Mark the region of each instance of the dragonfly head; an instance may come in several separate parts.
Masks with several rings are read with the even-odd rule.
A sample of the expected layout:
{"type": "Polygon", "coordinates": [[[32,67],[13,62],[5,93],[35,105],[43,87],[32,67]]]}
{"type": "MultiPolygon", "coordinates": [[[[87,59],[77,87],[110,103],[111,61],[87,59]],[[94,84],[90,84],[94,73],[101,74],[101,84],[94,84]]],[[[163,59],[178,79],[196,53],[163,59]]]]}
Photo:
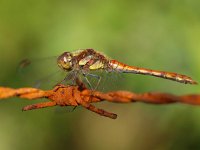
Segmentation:
{"type": "Polygon", "coordinates": [[[70,52],[65,52],[57,58],[57,63],[58,65],[61,69],[68,70],[68,71],[72,69],[72,56],[70,52]]]}

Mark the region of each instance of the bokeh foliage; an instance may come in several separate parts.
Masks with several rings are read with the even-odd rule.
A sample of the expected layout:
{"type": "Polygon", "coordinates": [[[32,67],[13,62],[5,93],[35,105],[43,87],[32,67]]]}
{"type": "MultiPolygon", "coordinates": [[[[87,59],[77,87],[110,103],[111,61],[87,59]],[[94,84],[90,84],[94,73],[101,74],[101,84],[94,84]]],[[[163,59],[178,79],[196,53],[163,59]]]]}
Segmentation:
{"type": "MultiPolygon", "coordinates": [[[[17,63],[23,58],[34,57],[45,57],[58,55],[64,51],[70,51],[81,48],[93,48],[103,52],[109,56],[129,64],[149,68],[183,73],[191,76],[198,81],[200,81],[200,72],[198,68],[200,67],[200,41],[200,0],[194,0],[126,0],[122,1],[118,0],[103,1],[81,0],[70,1],[58,0],[20,0],[16,1],[8,0],[0,0],[0,67],[1,69],[0,80],[1,85],[17,87],[19,83],[15,76],[17,63]]],[[[199,125],[200,107],[191,106],[180,104],[176,104],[165,106],[156,106],[145,104],[128,104],[124,105],[103,103],[97,105],[108,110],[118,113],[119,117],[117,120],[111,120],[97,115],[81,108],[69,113],[66,109],[51,108],[21,113],[20,108],[28,104],[35,103],[17,99],[11,99],[9,100],[0,102],[0,149],[12,150],[31,149],[114,149],[193,149],[200,149],[199,139],[200,131],[199,125]]],[[[138,92],[151,91],[169,92],[177,94],[195,93],[199,93],[199,86],[184,85],[161,79],[135,75],[125,75],[123,80],[118,80],[120,89],[125,89],[138,92]]]]}

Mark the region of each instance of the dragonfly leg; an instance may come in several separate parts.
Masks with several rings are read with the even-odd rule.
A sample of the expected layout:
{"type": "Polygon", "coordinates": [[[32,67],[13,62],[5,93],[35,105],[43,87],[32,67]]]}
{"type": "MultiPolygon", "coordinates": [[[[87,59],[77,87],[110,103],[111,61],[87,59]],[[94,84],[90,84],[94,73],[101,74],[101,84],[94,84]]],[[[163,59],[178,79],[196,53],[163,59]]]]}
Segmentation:
{"type": "Polygon", "coordinates": [[[75,80],[77,81],[75,81],[79,88],[79,90],[81,90],[86,89],[86,85],[77,77],[75,80]]]}
{"type": "Polygon", "coordinates": [[[56,102],[42,102],[44,103],[40,103],[29,105],[28,105],[22,108],[24,109],[21,110],[25,111],[34,109],[38,109],[47,107],[51,107],[56,105],[56,102]]]}
{"type": "Polygon", "coordinates": [[[99,85],[101,80],[101,76],[99,76],[95,74],[85,73],[83,71],[83,76],[84,76],[86,81],[88,84],[90,88],[90,89],[95,90],[97,89],[99,85]],[[87,77],[88,76],[90,76],[98,79],[98,81],[95,87],[96,88],[93,88],[90,82],[87,77]]]}
{"type": "Polygon", "coordinates": [[[98,81],[94,89],[95,91],[97,89],[99,85],[101,80],[101,76],[94,74],[87,74],[87,75],[98,79],[98,81]]]}
{"type": "Polygon", "coordinates": [[[93,90],[93,88],[89,80],[88,79],[86,74],[83,74],[84,77],[86,81],[89,86],[90,89],[93,90]]]}
{"type": "Polygon", "coordinates": [[[73,80],[74,82],[75,78],[75,73],[74,72],[70,72],[70,73],[66,75],[64,79],[57,83],[55,86],[57,86],[61,84],[64,84],[65,85],[67,81],[73,80]]]}
{"type": "Polygon", "coordinates": [[[72,110],[72,112],[78,107],[76,106],[74,106],[72,110]]]}

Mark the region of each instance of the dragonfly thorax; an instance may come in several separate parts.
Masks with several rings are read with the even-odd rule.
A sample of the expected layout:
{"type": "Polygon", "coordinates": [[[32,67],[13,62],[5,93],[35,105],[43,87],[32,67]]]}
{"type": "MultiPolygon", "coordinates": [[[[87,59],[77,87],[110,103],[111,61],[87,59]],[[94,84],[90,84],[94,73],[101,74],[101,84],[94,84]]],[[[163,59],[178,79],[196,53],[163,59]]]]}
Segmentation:
{"type": "Polygon", "coordinates": [[[57,58],[57,63],[60,68],[64,70],[68,70],[68,71],[72,69],[72,56],[70,52],[65,52],[57,58]]]}

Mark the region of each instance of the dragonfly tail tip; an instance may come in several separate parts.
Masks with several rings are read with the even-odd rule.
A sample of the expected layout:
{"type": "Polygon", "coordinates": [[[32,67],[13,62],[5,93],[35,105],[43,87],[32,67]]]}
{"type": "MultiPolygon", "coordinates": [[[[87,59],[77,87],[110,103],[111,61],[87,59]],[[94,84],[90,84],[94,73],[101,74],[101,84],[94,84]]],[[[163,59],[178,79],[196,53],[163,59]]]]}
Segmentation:
{"type": "Polygon", "coordinates": [[[198,85],[198,82],[194,81],[195,80],[191,80],[188,82],[189,84],[198,85]]]}
{"type": "Polygon", "coordinates": [[[192,84],[197,85],[198,85],[198,82],[194,81],[193,80],[192,84]]]}

